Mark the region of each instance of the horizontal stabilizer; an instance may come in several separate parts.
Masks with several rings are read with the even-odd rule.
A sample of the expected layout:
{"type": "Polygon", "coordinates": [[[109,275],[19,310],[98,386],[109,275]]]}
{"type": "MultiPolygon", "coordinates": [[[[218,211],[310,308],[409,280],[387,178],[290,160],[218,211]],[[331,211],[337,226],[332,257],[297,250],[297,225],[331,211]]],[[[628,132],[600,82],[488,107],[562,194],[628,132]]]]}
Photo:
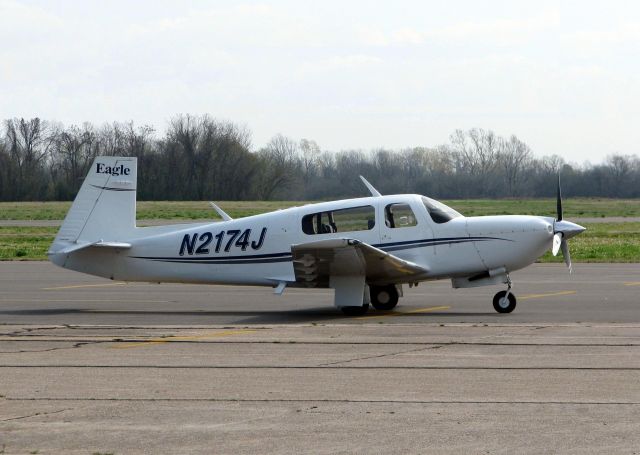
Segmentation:
{"type": "Polygon", "coordinates": [[[130,243],[118,242],[105,242],[101,240],[93,242],[86,242],[76,243],[55,252],[56,253],[60,253],[67,254],[84,249],[90,247],[116,248],[119,249],[128,249],[132,246],[130,243]]]}

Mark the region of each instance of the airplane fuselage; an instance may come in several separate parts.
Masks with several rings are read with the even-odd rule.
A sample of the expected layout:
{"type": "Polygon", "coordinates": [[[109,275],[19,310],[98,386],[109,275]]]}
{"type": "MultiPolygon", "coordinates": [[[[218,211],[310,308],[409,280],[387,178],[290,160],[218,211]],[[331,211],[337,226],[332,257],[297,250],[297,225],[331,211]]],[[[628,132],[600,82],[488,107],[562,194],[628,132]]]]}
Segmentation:
{"type": "Polygon", "coordinates": [[[553,218],[530,216],[494,216],[472,217],[457,216],[445,221],[435,222],[419,195],[395,195],[353,199],[306,205],[230,221],[154,227],[135,228],[126,240],[132,246],[127,249],[89,249],[69,255],[60,253],[50,256],[53,262],[64,267],[116,280],[159,282],[208,283],[275,286],[279,281],[297,285],[292,260],[291,245],[335,238],[355,239],[423,267],[429,271],[422,276],[412,278],[410,282],[472,276],[492,271],[506,273],[528,266],[550,248],[553,237],[553,218]],[[323,225],[320,214],[346,214],[344,224],[332,230],[330,221],[323,225]],[[390,212],[393,208],[402,215],[395,225],[390,225],[390,212]],[[368,218],[359,221],[358,216],[368,218]]]}

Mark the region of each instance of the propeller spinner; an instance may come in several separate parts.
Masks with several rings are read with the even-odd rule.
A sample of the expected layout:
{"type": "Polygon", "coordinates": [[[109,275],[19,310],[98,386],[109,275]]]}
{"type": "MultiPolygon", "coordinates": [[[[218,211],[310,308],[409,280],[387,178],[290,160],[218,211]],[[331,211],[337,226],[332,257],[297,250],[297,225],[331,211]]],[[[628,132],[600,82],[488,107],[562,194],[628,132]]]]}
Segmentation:
{"type": "Polygon", "coordinates": [[[552,253],[555,257],[561,249],[566,264],[569,269],[569,272],[572,273],[572,264],[567,240],[572,237],[581,233],[587,229],[575,223],[563,220],[562,198],[561,189],[560,175],[558,175],[557,192],[557,215],[554,224],[554,233],[552,249],[552,253]]]}

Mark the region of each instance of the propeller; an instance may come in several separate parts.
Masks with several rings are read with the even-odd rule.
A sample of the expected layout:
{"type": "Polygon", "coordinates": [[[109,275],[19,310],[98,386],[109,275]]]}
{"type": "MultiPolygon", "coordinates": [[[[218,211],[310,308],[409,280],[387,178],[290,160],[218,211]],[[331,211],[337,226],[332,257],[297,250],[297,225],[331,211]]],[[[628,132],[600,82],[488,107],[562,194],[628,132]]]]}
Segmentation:
{"type": "Polygon", "coordinates": [[[567,240],[572,237],[579,234],[585,230],[585,228],[577,224],[563,220],[562,198],[561,187],[560,174],[558,174],[557,191],[557,199],[556,203],[557,213],[554,223],[554,234],[552,248],[552,253],[555,257],[561,249],[566,264],[569,269],[569,272],[572,273],[572,264],[567,240]]]}
{"type": "Polygon", "coordinates": [[[562,199],[561,186],[560,174],[558,174],[557,185],[557,199],[556,203],[557,207],[557,216],[556,221],[562,221],[563,219],[562,199]]]}

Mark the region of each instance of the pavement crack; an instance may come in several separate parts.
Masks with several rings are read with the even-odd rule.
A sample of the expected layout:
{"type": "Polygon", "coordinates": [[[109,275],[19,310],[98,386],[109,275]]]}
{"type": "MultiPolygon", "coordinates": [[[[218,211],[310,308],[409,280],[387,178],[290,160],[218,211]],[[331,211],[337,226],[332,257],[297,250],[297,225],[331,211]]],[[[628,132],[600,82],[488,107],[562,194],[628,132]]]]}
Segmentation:
{"type": "Polygon", "coordinates": [[[103,343],[101,341],[97,341],[95,342],[77,342],[70,346],[58,347],[54,347],[45,349],[35,350],[28,350],[6,351],[0,351],[0,354],[11,354],[34,353],[41,353],[57,351],[63,350],[67,350],[80,348],[86,345],[103,343]]]}
{"type": "MultiPolygon", "coordinates": [[[[248,340],[216,339],[206,340],[202,339],[194,340],[173,340],[167,341],[173,343],[196,344],[241,345],[259,345],[292,344],[314,346],[326,345],[337,346],[419,346],[492,346],[515,347],[536,347],[540,346],[555,347],[573,347],[584,348],[595,347],[618,348],[640,348],[640,339],[635,341],[636,336],[622,338],[634,338],[634,341],[626,342],[565,342],[525,341],[510,341],[506,339],[509,335],[502,334],[500,340],[488,341],[492,336],[482,337],[477,341],[365,341],[342,341],[338,340],[324,341],[315,341],[295,340],[283,341],[267,339],[248,340]]],[[[145,342],[157,338],[156,337],[119,337],[97,340],[86,338],[81,339],[65,337],[57,339],[53,338],[33,339],[0,340],[1,341],[13,341],[23,343],[65,343],[74,341],[86,344],[113,343],[136,343],[145,342]]]]}
{"type": "Polygon", "coordinates": [[[57,411],[43,412],[37,412],[33,414],[4,419],[0,419],[0,422],[5,422],[25,419],[33,417],[43,416],[61,413],[73,409],[71,408],[64,408],[66,409],[55,410],[57,411]]]}
{"type": "Polygon", "coordinates": [[[433,346],[422,347],[394,352],[367,356],[358,357],[350,359],[333,362],[324,363],[317,365],[320,367],[334,366],[336,365],[345,364],[356,361],[365,360],[375,359],[394,356],[409,353],[441,348],[443,345],[431,345],[433,346]]]}
{"type": "Polygon", "coordinates": [[[59,326],[54,326],[52,327],[22,327],[18,329],[11,332],[7,333],[0,334],[0,336],[6,336],[10,337],[26,335],[36,331],[47,330],[56,330],[62,328],[59,326]]]}

